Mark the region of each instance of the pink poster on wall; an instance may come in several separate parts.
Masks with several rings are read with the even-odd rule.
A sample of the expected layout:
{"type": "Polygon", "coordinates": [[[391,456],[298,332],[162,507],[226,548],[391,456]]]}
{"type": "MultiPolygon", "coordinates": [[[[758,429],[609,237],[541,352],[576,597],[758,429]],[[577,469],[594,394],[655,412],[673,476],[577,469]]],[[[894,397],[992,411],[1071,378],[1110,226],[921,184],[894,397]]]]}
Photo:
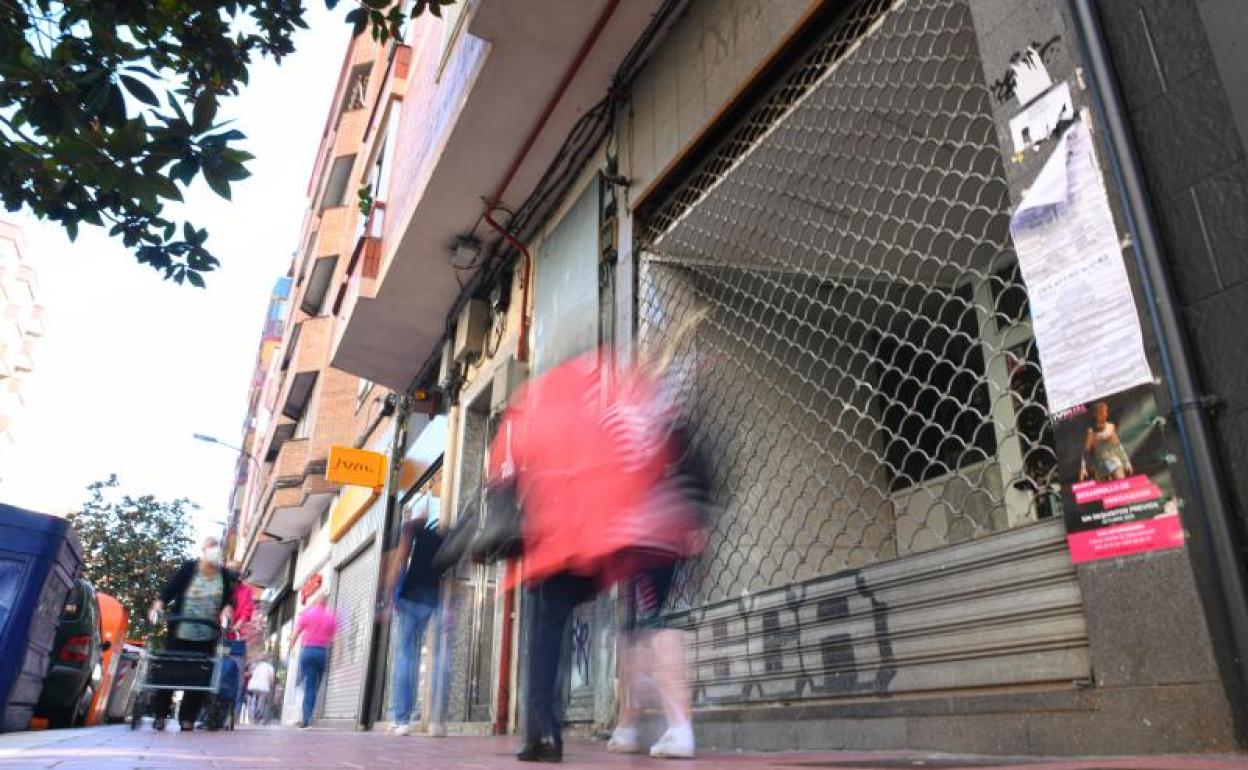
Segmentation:
{"type": "Polygon", "coordinates": [[[1069,549],[1075,563],[1183,546],[1184,535],[1163,433],[1151,385],[1142,385],[1069,409],[1054,416],[1055,434],[1069,549]]]}

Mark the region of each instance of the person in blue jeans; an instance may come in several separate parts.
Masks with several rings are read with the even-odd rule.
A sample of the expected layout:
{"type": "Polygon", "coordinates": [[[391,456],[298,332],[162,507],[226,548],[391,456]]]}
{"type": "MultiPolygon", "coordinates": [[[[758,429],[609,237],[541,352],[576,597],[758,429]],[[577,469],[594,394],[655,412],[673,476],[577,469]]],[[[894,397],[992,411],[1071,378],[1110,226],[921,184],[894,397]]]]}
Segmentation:
{"type": "Polygon", "coordinates": [[[395,623],[395,659],[392,681],[394,721],[390,731],[392,735],[409,735],[413,709],[417,674],[425,629],[438,610],[441,572],[432,564],[443,538],[423,514],[404,522],[398,546],[391,561],[390,585],[394,586],[393,604],[395,623]]]}
{"type": "Polygon", "coordinates": [[[329,650],[338,627],[337,617],[328,608],[329,590],[325,590],[314,599],[312,606],[301,614],[297,622],[292,646],[303,640],[299,661],[299,674],[303,689],[303,709],[300,727],[305,728],[311,725],[318,693],[327,666],[329,650]]]}

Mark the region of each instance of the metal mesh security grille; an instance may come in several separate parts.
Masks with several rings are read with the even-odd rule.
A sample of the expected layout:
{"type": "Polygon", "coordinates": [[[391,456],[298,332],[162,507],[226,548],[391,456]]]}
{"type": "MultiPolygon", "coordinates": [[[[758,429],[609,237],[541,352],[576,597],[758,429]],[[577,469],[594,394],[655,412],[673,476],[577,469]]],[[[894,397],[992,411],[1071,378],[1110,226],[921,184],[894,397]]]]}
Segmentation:
{"type": "Polygon", "coordinates": [[[675,606],[696,606],[939,547],[1052,515],[1053,444],[1037,356],[1027,320],[1026,293],[1016,269],[1008,234],[1009,196],[969,10],[961,0],[865,0],[852,6],[814,49],[643,224],[639,238],[639,334],[643,349],[657,350],[672,342],[679,320],[701,310],[708,315],[677,351],[675,369],[686,377],[696,441],[711,465],[716,516],[709,548],[675,590],[675,606]]]}

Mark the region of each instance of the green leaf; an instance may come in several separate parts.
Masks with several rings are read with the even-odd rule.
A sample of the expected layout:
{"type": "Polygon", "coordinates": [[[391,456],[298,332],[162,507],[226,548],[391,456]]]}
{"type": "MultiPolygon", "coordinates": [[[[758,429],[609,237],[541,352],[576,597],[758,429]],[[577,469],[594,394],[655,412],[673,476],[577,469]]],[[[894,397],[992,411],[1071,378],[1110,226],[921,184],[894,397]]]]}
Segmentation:
{"type": "Polygon", "coordinates": [[[202,276],[198,272],[187,270],[185,274],[188,282],[192,285],[198,288],[205,288],[205,282],[202,276]]]}
{"type": "Polygon", "coordinates": [[[54,149],[56,155],[65,161],[73,163],[87,163],[95,160],[98,156],[98,149],[76,137],[68,137],[63,141],[59,142],[54,149]]]}
{"type": "Polygon", "coordinates": [[[361,7],[357,7],[346,14],[346,22],[353,25],[353,34],[357,36],[362,33],[368,24],[368,13],[366,9],[361,7]]]}
{"type": "Polygon", "coordinates": [[[165,176],[159,175],[150,175],[148,180],[159,196],[170,200],[183,201],[183,195],[175,183],[165,176]]]}
{"type": "Polygon", "coordinates": [[[150,78],[159,80],[161,78],[154,71],[147,67],[139,65],[129,65],[124,68],[128,71],[135,72],[145,75],[150,78]]]}
{"type": "Polygon", "coordinates": [[[326,8],[330,10],[335,9],[339,2],[339,0],[325,0],[326,8]]]}
{"type": "Polygon", "coordinates": [[[141,117],[137,117],[126,122],[122,128],[114,136],[113,145],[117,152],[129,156],[138,153],[144,146],[147,134],[145,123],[141,117]]]}
{"type": "Polygon", "coordinates": [[[174,93],[167,93],[167,101],[174,112],[181,121],[187,121],[187,116],[180,102],[174,93]]]}
{"type": "Polygon", "coordinates": [[[222,160],[218,165],[219,172],[222,177],[230,181],[238,181],[249,177],[252,174],[240,163],[222,160]]]}
{"type": "Polygon", "coordinates": [[[231,198],[231,192],[229,182],[226,178],[217,174],[214,169],[206,167],[202,170],[204,178],[209,187],[221,197],[230,200],[231,198]]]}
{"type": "Polygon", "coordinates": [[[212,135],[208,139],[221,143],[232,141],[245,139],[246,135],[242,132],[236,129],[232,129],[221,133],[212,135]]]}
{"type": "Polygon", "coordinates": [[[232,148],[227,148],[221,152],[219,156],[221,159],[238,163],[243,163],[254,159],[256,157],[251,153],[243,150],[232,148]]]}
{"type": "Polygon", "coordinates": [[[127,117],[124,94],[119,86],[115,84],[109,84],[107,102],[99,117],[103,124],[112,128],[120,128],[125,124],[127,117]]]}
{"type": "Polygon", "coordinates": [[[202,134],[212,127],[212,122],[216,115],[218,106],[215,95],[209,94],[202,94],[194,105],[192,127],[195,134],[202,134]]]}
{"type": "Polygon", "coordinates": [[[200,168],[198,160],[194,158],[186,158],[175,163],[169,170],[169,176],[174,179],[180,181],[185,185],[189,185],[200,168]]]}
{"type": "Polygon", "coordinates": [[[126,88],[135,98],[144,103],[154,107],[159,107],[159,101],[153,91],[141,81],[133,77],[126,75],[120,75],[119,79],[126,88]]]}
{"type": "Polygon", "coordinates": [[[78,221],[70,220],[65,222],[64,226],[67,234],[71,242],[76,240],[78,233],[78,221]]]}

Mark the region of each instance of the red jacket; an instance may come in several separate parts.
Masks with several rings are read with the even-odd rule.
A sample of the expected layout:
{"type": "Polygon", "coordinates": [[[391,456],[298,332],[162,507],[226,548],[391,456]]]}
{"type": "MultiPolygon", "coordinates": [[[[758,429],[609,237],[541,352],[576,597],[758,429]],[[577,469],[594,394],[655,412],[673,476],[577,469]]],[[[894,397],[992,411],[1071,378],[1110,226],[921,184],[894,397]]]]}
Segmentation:
{"type": "Polygon", "coordinates": [[[646,565],[635,557],[639,550],[660,554],[668,560],[688,554],[691,530],[697,528],[696,515],[686,516],[655,493],[671,462],[667,432],[671,420],[657,389],[641,372],[617,373],[612,384],[605,384],[596,350],[556,367],[524,387],[510,405],[490,448],[490,483],[515,482],[523,513],[523,581],[534,583],[564,571],[598,578],[607,585],[646,565]]]}
{"type": "MultiPolygon", "coordinates": [[[[240,580],[235,586],[234,599],[234,625],[236,629],[242,629],[252,620],[255,611],[254,588],[240,580]]],[[[242,634],[237,630],[231,633],[231,638],[242,638],[242,634]]]]}

